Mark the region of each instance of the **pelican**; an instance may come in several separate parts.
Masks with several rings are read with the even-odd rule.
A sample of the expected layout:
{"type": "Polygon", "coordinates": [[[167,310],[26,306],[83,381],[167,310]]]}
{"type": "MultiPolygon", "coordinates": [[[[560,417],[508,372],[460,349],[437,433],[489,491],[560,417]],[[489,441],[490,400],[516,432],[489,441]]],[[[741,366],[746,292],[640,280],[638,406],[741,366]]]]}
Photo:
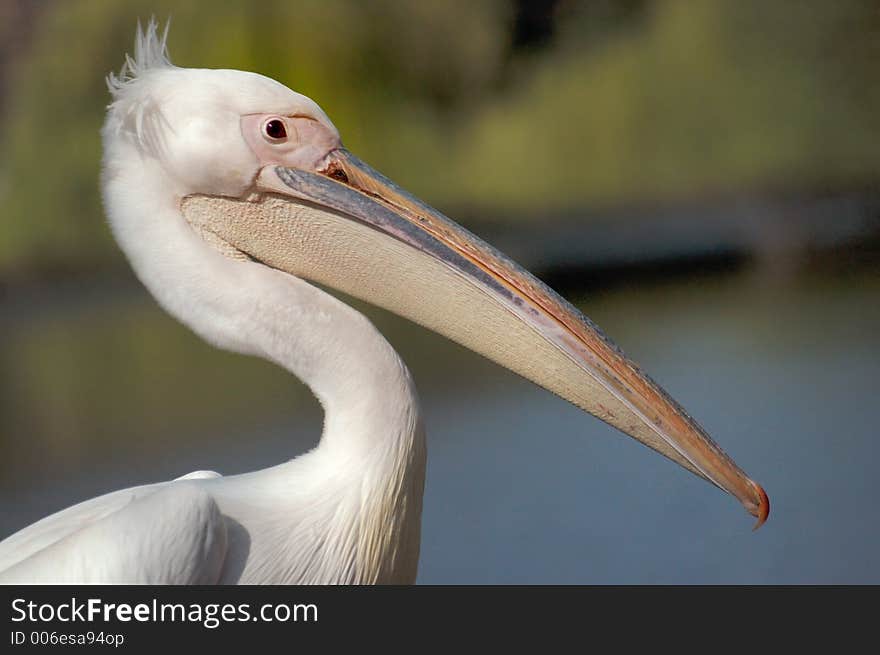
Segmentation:
{"type": "Polygon", "coordinates": [[[376,172],[343,147],[338,131],[316,103],[276,81],[248,71],[179,68],[170,63],[163,34],[153,21],[136,35],[135,53],[107,83],[112,96],[102,133],[104,153],[101,184],[105,208],[114,235],[139,278],[163,308],[215,347],[268,359],[305,382],[326,413],[320,442],[311,452],[263,470],[226,477],[202,470],[170,481],[124,489],[86,501],[44,518],[0,542],[0,581],[7,583],[257,584],[365,584],[414,583],[417,571],[426,457],[425,434],[414,384],[405,364],[368,319],[320,287],[328,287],[383,307],[457,342],[545,388],[622,431],[735,497],[762,524],[770,511],[768,497],[670,396],[638,369],[588,318],[513,261],[376,172]]]}

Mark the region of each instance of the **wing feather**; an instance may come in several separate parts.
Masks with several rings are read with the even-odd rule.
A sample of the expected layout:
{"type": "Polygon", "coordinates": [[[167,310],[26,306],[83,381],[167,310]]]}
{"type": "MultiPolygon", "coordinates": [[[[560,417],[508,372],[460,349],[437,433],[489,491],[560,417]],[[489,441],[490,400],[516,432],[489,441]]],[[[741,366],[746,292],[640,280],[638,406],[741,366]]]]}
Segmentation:
{"type": "Polygon", "coordinates": [[[49,517],[17,533],[0,544],[0,583],[55,584],[212,584],[219,580],[226,554],[227,537],[225,521],[214,499],[193,477],[167,483],[121,490],[77,505],[49,517]]]}

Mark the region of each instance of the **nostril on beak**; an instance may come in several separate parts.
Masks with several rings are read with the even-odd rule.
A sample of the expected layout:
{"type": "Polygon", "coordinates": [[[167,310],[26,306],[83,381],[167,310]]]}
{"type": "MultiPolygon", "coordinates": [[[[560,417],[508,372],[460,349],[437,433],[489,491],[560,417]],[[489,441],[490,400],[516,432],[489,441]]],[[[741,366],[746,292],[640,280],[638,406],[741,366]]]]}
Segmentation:
{"type": "Polygon", "coordinates": [[[349,179],[346,173],[336,162],[332,162],[324,172],[325,175],[344,184],[349,184],[349,179]]]}

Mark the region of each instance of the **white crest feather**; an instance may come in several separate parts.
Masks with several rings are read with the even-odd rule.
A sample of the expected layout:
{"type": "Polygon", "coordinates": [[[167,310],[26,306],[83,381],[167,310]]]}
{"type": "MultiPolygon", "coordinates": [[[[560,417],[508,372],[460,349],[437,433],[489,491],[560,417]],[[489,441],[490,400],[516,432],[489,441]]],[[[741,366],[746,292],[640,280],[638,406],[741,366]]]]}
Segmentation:
{"type": "Polygon", "coordinates": [[[167,42],[170,20],[166,24],[160,36],[157,20],[153,16],[145,28],[138,22],[135,40],[134,58],[126,53],[125,61],[118,75],[111,73],[106,78],[107,86],[114,100],[109,107],[111,114],[117,119],[116,129],[129,133],[142,148],[155,155],[160,155],[162,150],[161,126],[163,118],[157,104],[150,96],[149,89],[142,83],[154,72],[174,68],[167,53],[167,42]]]}
{"type": "Polygon", "coordinates": [[[172,66],[167,51],[167,39],[170,23],[170,19],[166,24],[160,37],[158,30],[158,23],[154,16],[148,23],[145,30],[138,21],[135,42],[135,54],[133,58],[128,54],[118,76],[111,72],[107,77],[107,83],[110,93],[116,98],[123,92],[125,87],[149,71],[172,66]]]}

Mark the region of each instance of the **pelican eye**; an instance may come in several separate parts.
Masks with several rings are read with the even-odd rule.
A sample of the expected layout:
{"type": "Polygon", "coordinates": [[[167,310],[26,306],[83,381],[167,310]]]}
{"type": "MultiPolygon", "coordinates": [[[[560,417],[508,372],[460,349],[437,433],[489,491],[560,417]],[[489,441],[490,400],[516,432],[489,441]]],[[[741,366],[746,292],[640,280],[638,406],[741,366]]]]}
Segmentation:
{"type": "Polygon", "coordinates": [[[287,133],[285,125],[283,121],[279,119],[271,119],[264,124],[263,130],[266,137],[273,140],[279,140],[287,138],[287,133]]]}

